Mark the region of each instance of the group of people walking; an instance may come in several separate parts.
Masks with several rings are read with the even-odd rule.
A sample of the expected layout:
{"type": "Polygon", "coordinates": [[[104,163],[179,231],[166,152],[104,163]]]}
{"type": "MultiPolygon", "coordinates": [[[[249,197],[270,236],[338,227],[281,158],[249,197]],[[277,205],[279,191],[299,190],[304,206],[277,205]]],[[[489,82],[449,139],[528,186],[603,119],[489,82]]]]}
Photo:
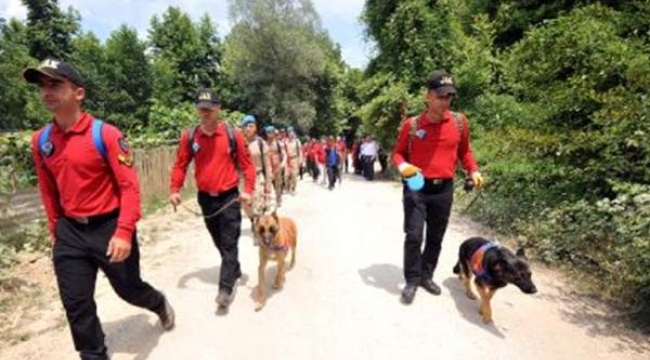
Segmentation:
{"type": "MultiPolygon", "coordinates": [[[[133,153],[119,129],[94,117],[81,109],[86,95],[84,78],[70,63],[49,58],[37,67],[26,69],[23,74],[25,80],[38,86],[42,103],[52,115],[52,121],[33,134],[32,149],[38,183],[52,238],[54,270],[76,350],[84,360],[108,360],[103,331],[97,313],[94,294],[97,272],[101,269],[118,295],[130,304],[147,309],[157,315],[164,331],[174,328],[175,315],[166,295],[141,279],[136,224],[141,217],[140,186],[134,166],[133,153]]],[[[220,98],[210,89],[198,89],[195,101],[199,124],[182,132],[170,177],[169,200],[174,207],[182,204],[181,192],[189,165],[193,162],[198,201],[206,227],[222,259],[216,303],[228,307],[234,299],[236,280],[242,275],[238,252],[243,212],[251,220],[282,205],[282,193],[295,194],[304,169],[317,181],[326,182],[331,190],[348,169],[348,154],[352,154],[355,170],[361,169],[367,181],[373,179],[375,161],[382,159],[377,143],[368,137],[350,149],[342,138],[309,139],[303,147],[292,127],[280,130],[268,125],[260,134],[257,120],[251,114],[242,117],[239,128],[233,128],[220,118],[220,98]]],[[[392,160],[404,178],[423,176],[425,185],[420,189],[404,188],[404,275],[406,283],[402,293],[403,303],[411,303],[419,286],[434,294],[440,294],[440,287],[432,280],[453,201],[453,179],[458,159],[479,188],[483,182],[469,144],[469,131],[466,117],[450,111],[449,106],[455,94],[452,77],[443,72],[434,72],[428,80],[426,96],[427,109],[418,116],[406,120],[400,129],[392,160]]]]}

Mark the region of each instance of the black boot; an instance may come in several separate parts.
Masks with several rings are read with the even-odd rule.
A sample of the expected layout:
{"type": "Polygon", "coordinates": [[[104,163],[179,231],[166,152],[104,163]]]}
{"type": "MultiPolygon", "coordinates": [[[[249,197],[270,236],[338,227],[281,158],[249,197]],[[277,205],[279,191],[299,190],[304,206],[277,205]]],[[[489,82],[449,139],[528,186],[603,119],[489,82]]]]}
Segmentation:
{"type": "Polygon", "coordinates": [[[407,284],[403,290],[401,296],[401,301],[405,304],[410,304],[413,302],[417,289],[417,285],[413,284],[407,284]]]}

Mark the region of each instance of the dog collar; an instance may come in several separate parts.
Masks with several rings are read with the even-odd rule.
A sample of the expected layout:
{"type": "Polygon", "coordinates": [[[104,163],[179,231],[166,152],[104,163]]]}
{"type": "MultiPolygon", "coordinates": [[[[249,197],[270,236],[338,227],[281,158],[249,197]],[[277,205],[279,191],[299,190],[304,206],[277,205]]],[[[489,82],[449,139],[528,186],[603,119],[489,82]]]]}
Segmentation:
{"type": "Polygon", "coordinates": [[[263,241],[262,240],[262,245],[268,249],[270,251],[275,252],[286,251],[288,250],[288,246],[287,244],[279,245],[268,245],[263,241]]]}
{"type": "MultiPolygon", "coordinates": [[[[262,239],[261,244],[265,247],[270,251],[273,252],[287,251],[289,249],[289,245],[285,235],[285,240],[283,244],[279,245],[267,245],[262,239]]],[[[282,231],[282,230],[283,229],[279,230],[282,231]]]]}
{"type": "Polygon", "coordinates": [[[474,252],[471,258],[471,269],[476,277],[481,277],[488,281],[492,280],[492,278],[489,274],[489,270],[485,266],[484,259],[484,255],[487,250],[498,246],[492,242],[488,242],[480,247],[479,249],[474,252]]]}

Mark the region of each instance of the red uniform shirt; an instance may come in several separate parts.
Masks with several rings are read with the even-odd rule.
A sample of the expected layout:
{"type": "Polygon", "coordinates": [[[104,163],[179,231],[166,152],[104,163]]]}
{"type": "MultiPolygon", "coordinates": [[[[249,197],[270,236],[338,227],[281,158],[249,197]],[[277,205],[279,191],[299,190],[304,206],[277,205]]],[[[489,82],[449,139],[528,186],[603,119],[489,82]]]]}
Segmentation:
{"type": "Polygon", "coordinates": [[[344,140],[342,140],[338,142],[338,150],[342,157],[346,156],[347,152],[347,148],[346,144],[344,140]]]}
{"type": "Polygon", "coordinates": [[[454,177],[459,156],[465,170],[469,173],[479,170],[470,147],[468,123],[465,116],[461,117],[463,133],[459,133],[458,125],[450,111],[446,111],[443,120],[437,123],[432,123],[428,121],[426,113],[422,113],[416,132],[412,140],[412,153],[408,155],[408,145],[411,129],[411,120],[408,119],[402,123],[398,139],[393,152],[393,162],[397,167],[404,162],[408,162],[421,169],[425,178],[450,179],[454,177]]]}
{"type": "Polygon", "coordinates": [[[302,152],[307,159],[309,160],[313,160],[311,157],[311,149],[312,145],[311,142],[307,142],[307,143],[303,145],[302,152]]]}
{"type": "Polygon", "coordinates": [[[130,241],[137,222],[141,216],[139,185],[136,172],[132,166],[132,154],[126,146],[120,131],[113,126],[105,123],[102,129],[102,137],[106,151],[105,160],[93,144],[91,129],[92,117],[84,112],[74,125],[65,132],[54,122],[49,140],[54,147],[50,155],[41,154],[38,141],[42,128],[32,136],[32,150],[43,204],[47,214],[50,231],[54,239],[56,222],[61,217],[88,217],[110,213],[119,208],[118,224],[114,236],[130,241]]]}
{"type": "MultiPolygon", "coordinates": [[[[176,158],[172,171],[170,185],[170,192],[175,193],[180,192],[184,182],[188,165],[194,158],[195,168],[195,177],[196,185],[199,191],[210,193],[220,193],[231,189],[237,186],[239,182],[238,173],[230,153],[230,144],[225,123],[219,123],[214,134],[210,135],[205,134],[200,126],[196,129],[194,142],[198,145],[198,151],[192,155],[188,132],[184,131],[181,136],[176,158]]],[[[236,146],[236,156],[237,164],[243,175],[244,181],[244,192],[250,194],[254,191],[255,167],[251,160],[246,143],[240,131],[236,129],[234,133],[236,146]]]]}
{"type": "Polygon", "coordinates": [[[321,142],[317,142],[313,145],[312,150],[312,152],[315,160],[318,164],[323,165],[325,162],[325,151],[324,146],[321,142]]]}

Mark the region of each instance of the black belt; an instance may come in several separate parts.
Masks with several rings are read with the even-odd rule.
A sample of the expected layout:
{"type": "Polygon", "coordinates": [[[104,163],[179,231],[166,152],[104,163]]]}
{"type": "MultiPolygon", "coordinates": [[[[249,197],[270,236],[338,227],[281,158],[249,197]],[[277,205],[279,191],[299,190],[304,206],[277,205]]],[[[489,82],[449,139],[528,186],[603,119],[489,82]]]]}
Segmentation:
{"type": "Polygon", "coordinates": [[[66,219],[70,220],[79,224],[87,225],[105,222],[105,221],[119,217],[119,208],[116,209],[108,213],[102,214],[83,217],[64,216],[66,219]]]}
{"type": "Polygon", "coordinates": [[[209,197],[223,197],[234,194],[238,192],[238,187],[236,186],[232,188],[221,192],[210,192],[198,191],[199,195],[209,197]]]}
{"type": "Polygon", "coordinates": [[[424,180],[424,184],[427,185],[441,185],[449,183],[453,181],[453,179],[449,179],[429,178],[425,178],[424,180]]]}

